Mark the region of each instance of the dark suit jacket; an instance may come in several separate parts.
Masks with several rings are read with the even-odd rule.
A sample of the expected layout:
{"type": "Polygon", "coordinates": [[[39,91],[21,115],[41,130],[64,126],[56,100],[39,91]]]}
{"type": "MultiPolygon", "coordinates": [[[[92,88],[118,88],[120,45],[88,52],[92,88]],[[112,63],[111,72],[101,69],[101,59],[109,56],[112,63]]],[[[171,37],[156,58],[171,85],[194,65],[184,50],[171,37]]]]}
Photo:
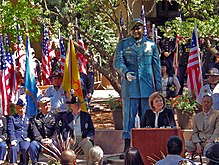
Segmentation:
{"type": "Polygon", "coordinates": [[[57,126],[58,125],[56,121],[56,117],[54,113],[53,112],[49,112],[46,116],[41,112],[40,112],[33,117],[32,126],[33,136],[34,140],[40,141],[41,139],[48,138],[52,138],[56,130],[57,126]]]}
{"type": "Polygon", "coordinates": [[[0,119],[0,138],[5,141],[7,140],[7,119],[3,116],[1,116],[0,119]]]}
{"type": "MultiPolygon", "coordinates": [[[[174,114],[172,110],[170,109],[164,108],[164,110],[159,114],[158,121],[158,127],[163,127],[172,126],[170,127],[176,126],[176,124],[174,118],[174,114]]],[[[147,110],[144,115],[142,119],[141,126],[142,127],[149,127],[154,128],[155,126],[155,113],[150,109],[151,110],[147,110]]]]}
{"type": "Polygon", "coordinates": [[[25,114],[24,121],[22,121],[22,120],[18,114],[14,114],[16,115],[8,116],[8,132],[9,140],[10,142],[14,140],[23,141],[25,137],[26,138],[29,137],[30,125],[29,119],[25,114]]]}
{"type": "MultiPolygon", "coordinates": [[[[81,110],[80,115],[81,128],[82,134],[82,138],[90,137],[91,141],[92,140],[94,139],[95,131],[91,117],[89,113],[83,112],[81,110]]],[[[73,113],[72,112],[68,112],[62,116],[62,133],[65,139],[67,138],[68,131],[71,134],[69,135],[74,136],[74,129],[70,126],[73,121],[74,117],[73,113]]]]}

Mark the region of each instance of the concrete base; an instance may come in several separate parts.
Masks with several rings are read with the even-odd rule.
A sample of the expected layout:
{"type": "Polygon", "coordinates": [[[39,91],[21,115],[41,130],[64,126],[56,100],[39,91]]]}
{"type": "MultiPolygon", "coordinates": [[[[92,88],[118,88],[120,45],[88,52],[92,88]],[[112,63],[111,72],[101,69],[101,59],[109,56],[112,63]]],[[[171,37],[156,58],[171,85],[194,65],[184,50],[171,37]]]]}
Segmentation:
{"type": "Polygon", "coordinates": [[[94,139],[94,143],[102,148],[104,152],[104,154],[114,154],[121,153],[123,151],[124,143],[122,138],[122,134],[123,130],[96,130],[96,133],[94,139]]]}

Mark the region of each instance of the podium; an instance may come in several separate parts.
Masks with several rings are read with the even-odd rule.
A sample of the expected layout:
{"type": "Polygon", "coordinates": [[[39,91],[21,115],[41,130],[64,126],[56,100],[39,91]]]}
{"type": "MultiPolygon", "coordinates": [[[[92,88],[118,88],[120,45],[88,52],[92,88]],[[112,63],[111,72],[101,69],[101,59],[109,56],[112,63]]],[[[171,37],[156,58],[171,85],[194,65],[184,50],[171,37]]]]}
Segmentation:
{"type": "Polygon", "coordinates": [[[154,158],[157,161],[161,159],[163,159],[162,152],[166,157],[167,153],[167,143],[168,139],[172,136],[178,136],[182,139],[183,143],[183,151],[181,155],[182,156],[184,156],[184,152],[185,144],[183,134],[180,128],[133,128],[131,131],[131,145],[139,148],[141,155],[144,161],[144,164],[148,165],[151,164],[151,161],[149,161],[148,157],[154,158]]]}

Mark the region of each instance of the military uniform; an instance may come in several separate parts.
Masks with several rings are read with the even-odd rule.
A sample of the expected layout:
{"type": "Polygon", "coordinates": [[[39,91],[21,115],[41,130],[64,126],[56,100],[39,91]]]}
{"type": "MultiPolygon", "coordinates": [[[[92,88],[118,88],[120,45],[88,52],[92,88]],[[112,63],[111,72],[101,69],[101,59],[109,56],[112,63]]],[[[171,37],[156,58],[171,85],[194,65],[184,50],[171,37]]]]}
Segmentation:
{"type": "Polygon", "coordinates": [[[173,73],[174,73],[173,65],[173,61],[175,48],[175,40],[171,38],[166,38],[162,39],[160,43],[161,55],[160,59],[168,64],[168,68],[171,70],[168,72],[173,73]],[[170,55],[166,57],[164,54],[164,52],[168,52],[169,54],[170,55]]]}
{"type": "Polygon", "coordinates": [[[4,160],[4,159],[6,152],[6,148],[7,132],[7,121],[5,117],[4,116],[0,116],[0,139],[3,141],[0,141],[0,161],[4,160]]]}
{"type": "Polygon", "coordinates": [[[180,90],[178,94],[181,95],[182,95],[184,85],[185,75],[186,77],[186,72],[188,61],[189,54],[190,50],[190,43],[185,44],[187,45],[181,44],[179,44],[178,51],[178,63],[179,61],[178,67],[179,65],[178,70],[178,78],[181,86],[180,90]]]}
{"type": "Polygon", "coordinates": [[[45,115],[41,112],[34,116],[31,125],[32,125],[33,137],[33,141],[31,142],[29,152],[30,150],[30,157],[33,163],[36,163],[38,160],[40,151],[41,151],[40,141],[43,139],[48,138],[52,139],[55,132],[58,127],[56,123],[56,114],[53,112],[49,112],[49,113],[45,115]]]}
{"type": "Polygon", "coordinates": [[[137,41],[131,36],[127,38],[120,41],[116,49],[116,53],[114,61],[114,66],[119,73],[121,74],[122,78],[121,95],[124,100],[124,131],[122,136],[125,140],[130,138],[130,131],[134,126],[134,119],[138,111],[140,118],[144,114],[147,109],[149,109],[148,98],[154,91],[161,91],[162,87],[161,76],[161,69],[160,60],[157,47],[155,43],[149,39],[145,37],[137,41]],[[134,72],[134,76],[137,78],[131,81],[127,81],[126,74],[129,72],[134,72]]]}
{"type": "Polygon", "coordinates": [[[29,118],[26,116],[22,117],[17,114],[13,115],[8,117],[8,133],[10,144],[12,143],[10,142],[16,141],[17,143],[16,145],[12,145],[9,146],[10,150],[9,152],[10,156],[10,163],[16,163],[17,161],[17,155],[20,150],[21,154],[22,152],[23,164],[28,164],[28,151],[30,143],[27,139],[28,137],[29,139],[30,131],[30,127],[29,118]]]}

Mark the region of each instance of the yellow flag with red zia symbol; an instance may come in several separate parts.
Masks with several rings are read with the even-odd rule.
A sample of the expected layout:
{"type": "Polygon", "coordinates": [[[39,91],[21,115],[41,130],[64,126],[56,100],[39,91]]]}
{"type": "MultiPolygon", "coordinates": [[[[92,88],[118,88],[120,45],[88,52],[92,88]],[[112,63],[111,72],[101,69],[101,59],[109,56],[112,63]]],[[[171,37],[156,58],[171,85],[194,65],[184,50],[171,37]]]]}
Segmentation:
{"type": "Polygon", "coordinates": [[[87,107],[85,101],[84,103],[84,99],[81,84],[80,79],[80,75],[78,67],[76,54],[74,44],[72,40],[73,39],[70,39],[68,45],[68,49],[66,55],[64,70],[64,73],[62,85],[63,89],[67,92],[70,93],[70,90],[73,89],[74,91],[74,96],[76,96],[80,99],[81,105],[81,110],[85,112],[87,112],[87,107]]]}

